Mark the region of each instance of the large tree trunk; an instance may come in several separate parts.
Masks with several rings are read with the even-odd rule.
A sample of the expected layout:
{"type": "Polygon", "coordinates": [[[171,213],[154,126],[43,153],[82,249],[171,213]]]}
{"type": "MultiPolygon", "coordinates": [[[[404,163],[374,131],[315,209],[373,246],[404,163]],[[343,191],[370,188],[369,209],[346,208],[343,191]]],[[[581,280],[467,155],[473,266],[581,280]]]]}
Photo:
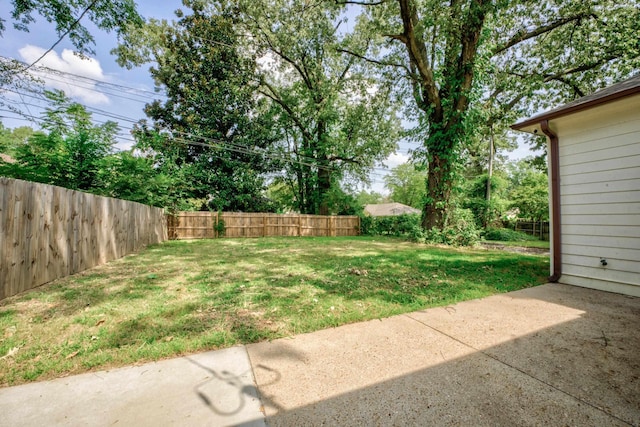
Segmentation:
{"type": "Polygon", "coordinates": [[[321,165],[318,170],[318,188],[319,208],[318,215],[329,215],[329,208],[328,201],[327,197],[329,193],[331,185],[331,181],[330,170],[325,166],[321,166],[327,164],[326,158],[325,160],[320,161],[318,165],[321,165]]]}
{"type": "Polygon", "coordinates": [[[437,155],[434,155],[429,163],[429,170],[427,180],[427,202],[424,208],[422,223],[422,227],[427,230],[434,228],[441,229],[444,227],[453,183],[451,173],[451,164],[437,155]]]}

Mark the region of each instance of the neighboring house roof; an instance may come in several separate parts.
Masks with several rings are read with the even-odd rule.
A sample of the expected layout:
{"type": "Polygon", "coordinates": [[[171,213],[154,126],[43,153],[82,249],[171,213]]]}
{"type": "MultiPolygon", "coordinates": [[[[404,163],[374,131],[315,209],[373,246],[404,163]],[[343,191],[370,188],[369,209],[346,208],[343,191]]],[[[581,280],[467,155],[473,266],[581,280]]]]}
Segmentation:
{"type": "Polygon", "coordinates": [[[371,204],[365,205],[364,212],[369,215],[375,217],[382,216],[394,216],[404,214],[417,214],[421,213],[421,211],[412,207],[399,203],[386,203],[382,204],[371,204]]]}
{"type": "Polygon", "coordinates": [[[523,129],[539,123],[544,120],[549,120],[553,119],[600,105],[608,103],[615,100],[640,93],[640,74],[619,83],[578,99],[562,106],[534,116],[517,123],[511,126],[514,130],[523,130],[523,129]]]}
{"type": "Polygon", "coordinates": [[[5,162],[8,163],[16,163],[16,160],[14,159],[10,156],[6,154],[2,153],[0,153],[0,159],[5,162]]]}

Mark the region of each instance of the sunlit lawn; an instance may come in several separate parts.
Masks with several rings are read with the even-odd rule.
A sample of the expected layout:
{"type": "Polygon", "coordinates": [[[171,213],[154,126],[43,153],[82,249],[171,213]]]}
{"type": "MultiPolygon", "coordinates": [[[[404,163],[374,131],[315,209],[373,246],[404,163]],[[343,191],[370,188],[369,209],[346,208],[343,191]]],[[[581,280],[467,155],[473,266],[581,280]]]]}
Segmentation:
{"type": "Polygon", "coordinates": [[[79,274],[59,280],[33,291],[0,302],[0,387],[91,370],[100,369],[298,334],[353,322],[383,317],[529,287],[543,283],[548,270],[548,257],[495,251],[432,247],[390,238],[284,238],[172,241],[79,274]]]}

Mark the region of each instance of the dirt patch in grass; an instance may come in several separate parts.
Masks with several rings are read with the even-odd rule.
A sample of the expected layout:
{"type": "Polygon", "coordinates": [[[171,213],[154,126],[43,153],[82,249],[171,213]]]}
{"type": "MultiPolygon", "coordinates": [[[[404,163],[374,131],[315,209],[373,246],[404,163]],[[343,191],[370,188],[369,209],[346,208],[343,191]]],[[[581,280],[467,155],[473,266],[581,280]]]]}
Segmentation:
{"type": "Polygon", "coordinates": [[[4,386],[141,362],[281,337],[432,307],[519,289],[543,283],[548,271],[548,257],[496,251],[442,248],[409,243],[398,239],[357,237],[353,238],[274,238],[270,239],[175,241],[151,247],[142,252],[49,284],[27,293],[0,302],[0,386],[4,386]]]}

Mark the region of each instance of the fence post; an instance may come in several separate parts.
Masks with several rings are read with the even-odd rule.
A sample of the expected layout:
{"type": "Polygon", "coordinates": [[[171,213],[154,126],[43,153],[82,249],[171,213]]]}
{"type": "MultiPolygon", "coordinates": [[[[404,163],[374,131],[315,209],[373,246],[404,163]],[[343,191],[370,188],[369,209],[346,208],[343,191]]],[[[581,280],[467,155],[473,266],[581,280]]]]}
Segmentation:
{"type": "Polygon", "coordinates": [[[302,235],[302,215],[300,214],[298,214],[298,236],[301,237],[302,235]]]}
{"type": "Polygon", "coordinates": [[[214,238],[218,238],[218,224],[219,220],[218,215],[218,211],[215,211],[214,214],[213,216],[212,214],[213,220],[214,238]]]}
{"type": "Polygon", "coordinates": [[[267,236],[267,213],[264,213],[262,218],[263,222],[262,238],[267,236]]]}

